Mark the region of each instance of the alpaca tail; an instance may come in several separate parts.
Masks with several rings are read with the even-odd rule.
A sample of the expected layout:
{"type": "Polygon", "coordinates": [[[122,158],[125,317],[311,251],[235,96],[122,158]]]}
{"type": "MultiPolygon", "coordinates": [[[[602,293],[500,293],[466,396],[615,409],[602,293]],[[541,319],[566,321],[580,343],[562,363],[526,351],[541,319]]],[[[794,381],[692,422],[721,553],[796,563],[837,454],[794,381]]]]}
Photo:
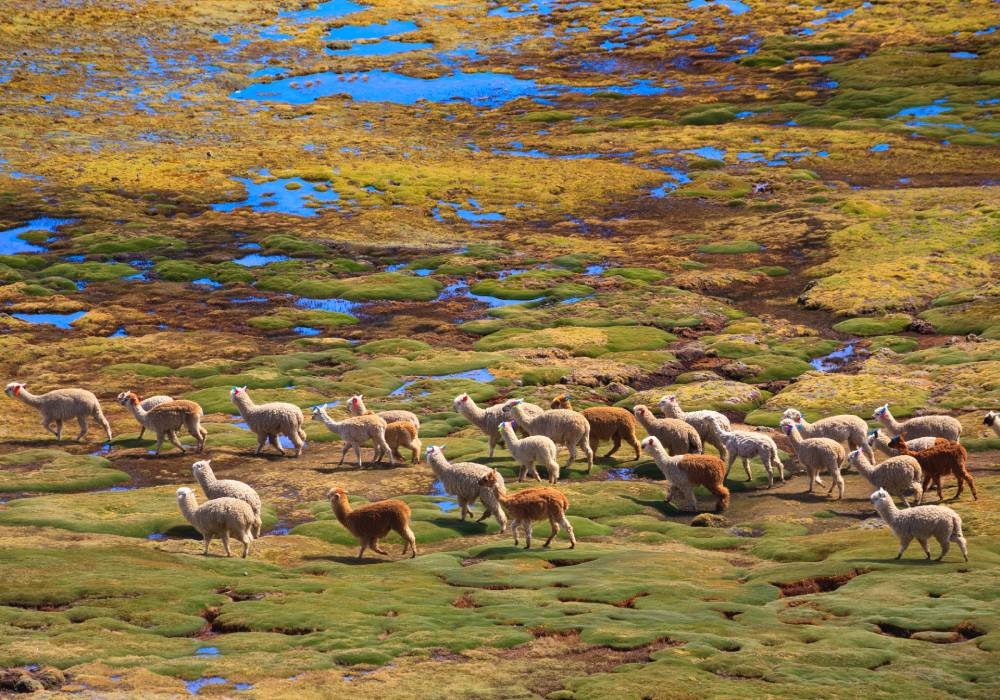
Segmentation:
{"type": "Polygon", "coordinates": [[[716,511],[719,512],[725,511],[729,507],[730,501],[730,492],[727,487],[720,483],[714,487],[713,494],[717,496],[717,502],[716,511]]]}

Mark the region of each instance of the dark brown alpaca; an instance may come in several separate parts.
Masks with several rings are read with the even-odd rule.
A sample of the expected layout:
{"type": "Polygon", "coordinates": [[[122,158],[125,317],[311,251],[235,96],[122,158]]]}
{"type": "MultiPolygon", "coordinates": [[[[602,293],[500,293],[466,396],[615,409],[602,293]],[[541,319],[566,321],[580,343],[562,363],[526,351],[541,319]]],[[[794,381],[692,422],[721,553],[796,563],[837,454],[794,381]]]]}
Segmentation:
{"type": "Polygon", "coordinates": [[[403,555],[411,550],[411,557],[417,556],[415,536],[409,525],[411,510],[403,501],[392,499],[368,504],[355,509],[350,506],[346,492],[341,488],[333,488],[328,493],[332,508],[339,522],[358,539],[361,545],[357,558],[361,560],[366,547],[384,556],[389,553],[378,546],[378,541],[392,531],[397,532],[404,540],[403,555]]]}
{"type": "Polygon", "coordinates": [[[565,514],[569,507],[569,502],[565,495],[559,491],[551,488],[535,488],[525,489],[509,495],[501,494],[497,488],[501,480],[495,469],[480,478],[480,492],[489,491],[509,517],[515,546],[518,546],[518,528],[524,528],[526,543],[525,549],[530,548],[532,536],[532,523],[548,518],[551,528],[551,534],[543,546],[548,547],[560,530],[560,525],[565,528],[570,540],[570,549],[575,548],[576,540],[574,531],[565,514]]]}
{"type": "Polygon", "coordinates": [[[926,494],[929,483],[934,482],[939,496],[939,500],[943,500],[941,478],[950,473],[954,475],[958,484],[955,500],[961,496],[965,481],[969,483],[974,499],[978,499],[975,481],[967,467],[967,451],[961,444],[941,438],[937,439],[932,447],[919,451],[910,451],[901,437],[897,436],[891,439],[888,446],[899,451],[899,455],[908,455],[917,459],[923,472],[923,489],[926,494]]]}
{"type": "MultiPolygon", "coordinates": [[[[640,458],[640,449],[636,434],[637,421],[629,410],[617,407],[597,406],[584,409],[581,413],[590,425],[589,445],[595,453],[601,441],[613,440],[613,447],[603,458],[608,458],[617,452],[624,440],[634,448],[636,461],[640,458]]],[[[565,394],[560,394],[552,400],[550,407],[554,409],[563,409],[572,410],[569,396],[565,394]]]]}

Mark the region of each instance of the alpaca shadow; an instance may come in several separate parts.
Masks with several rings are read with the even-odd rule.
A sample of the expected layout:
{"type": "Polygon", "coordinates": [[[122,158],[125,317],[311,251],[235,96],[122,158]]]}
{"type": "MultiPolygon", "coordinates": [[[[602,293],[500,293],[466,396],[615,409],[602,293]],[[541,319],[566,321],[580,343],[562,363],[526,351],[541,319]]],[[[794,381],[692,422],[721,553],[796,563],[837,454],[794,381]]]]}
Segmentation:
{"type": "MultiPolygon", "coordinates": [[[[373,470],[385,470],[394,469],[400,466],[399,464],[391,465],[387,462],[379,463],[370,463],[364,463],[360,468],[354,463],[324,467],[313,467],[313,470],[321,474],[334,474],[352,472],[361,472],[373,470]]],[[[416,466],[414,465],[404,464],[403,466],[416,466]]]]}
{"type": "Polygon", "coordinates": [[[836,503],[837,501],[832,496],[828,496],[824,491],[814,491],[812,494],[806,491],[796,492],[777,492],[773,489],[765,489],[759,493],[773,496],[779,500],[794,501],[802,503],[813,503],[817,504],[824,503],[836,503]]]}
{"type": "MultiPolygon", "coordinates": [[[[364,566],[391,563],[396,560],[391,552],[386,558],[376,558],[371,556],[367,556],[360,560],[356,556],[350,555],[329,555],[319,556],[311,555],[302,557],[305,561],[313,561],[330,562],[351,565],[360,565],[364,566]]],[[[409,558],[408,553],[405,558],[409,558]]]]}
{"type": "Polygon", "coordinates": [[[672,504],[668,504],[665,500],[653,500],[640,498],[632,496],[625,496],[625,498],[640,506],[651,508],[657,511],[662,515],[666,517],[675,517],[687,515],[693,514],[681,510],[672,504]]]}
{"type": "Polygon", "coordinates": [[[960,563],[965,563],[961,558],[961,554],[958,552],[958,559],[950,561],[948,559],[952,552],[942,561],[936,561],[936,551],[932,549],[932,555],[930,559],[926,559],[921,552],[919,556],[913,555],[908,551],[898,560],[893,556],[886,558],[861,558],[854,560],[860,563],[865,563],[900,566],[912,566],[917,565],[930,566],[960,563]]]}

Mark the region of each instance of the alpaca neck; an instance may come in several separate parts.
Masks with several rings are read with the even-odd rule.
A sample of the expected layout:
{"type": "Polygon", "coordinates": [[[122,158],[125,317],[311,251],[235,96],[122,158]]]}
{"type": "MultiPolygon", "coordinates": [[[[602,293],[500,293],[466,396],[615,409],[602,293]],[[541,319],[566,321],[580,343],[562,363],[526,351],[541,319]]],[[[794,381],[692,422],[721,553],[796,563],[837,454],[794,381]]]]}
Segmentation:
{"type": "Polygon", "coordinates": [[[205,470],[207,471],[199,471],[197,475],[197,479],[202,487],[206,490],[216,484],[217,480],[212,471],[205,470]]]}
{"type": "Polygon", "coordinates": [[[799,428],[799,429],[806,430],[810,429],[813,425],[807,421],[805,417],[800,415],[799,419],[796,422],[799,428]]]}
{"type": "Polygon", "coordinates": [[[513,417],[519,425],[525,426],[531,422],[531,421],[520,404],[516,404],[511,411],[513,417]]]}
{"type": "Polygon", "coordinates": [[[193,493],[189,493],[184,498],[179,501],[179,506],[182,513],[189,522],[194,522],[194,514],[198,506],[196,499],[193,493]]]}
{"type": "Polygon", "coordinates": [[[521,441],[517,436],[515,432],[509,424],[504,425],[503,435],[509,450],[515,449],[519,446],[521,441]]]}
{"type": "Polygon", "coordinates": [[[876,505],[876,509],[883,520],[891,526],[898,512],[898,510],[891,499],[883,499],[876,505]]]}
{"type": "Polygon", "coordinates": [[[241,393],[234,395],[234,402],[241,416],[246,418],[246,414],[253,411],[256,407],[254,403],[247,394],[241,393]]]}
{"type": "Polygon", "coordinates": [[[676,419],[683,419],[684,413],[678,404],[673,402],[666,402],[664,405],[664,413],[669,417],[676,419]]]}
{"type": "Polygon", "coordinates": [[[640,413],[636,416],[641,425],[648,431],[650,423],[651,423],[650,416],[648,409],[640,413]]]}
{"type": "Polygon", "coordinates": [[[40,397],[31,393],[26,388],[21,388],[15,396],[27,405],[38,408],[41,404],[40,397]]]}
{"type": "Polygon", "coordinates": [[[333,419],[327,414],[325,410],[320,410],[317,414],[322,422],[331,430],[339,433],[339,430],[341,423],[333,419]]]}
{"type": "Polygon", "coordinates": [[[862,451],[858,456],[857,460],[853,462],[861,475],[866,477],[871,476],[874,470],[874,466],[867,458],[862,451]]]}
{"type": "Polygon", "coordinates": [[[428,462],[435,474],[440,477],[440,473],[445,469],[450,466],[447,460],[442,453],[435,451],[429,455],[428,462]]]}
{"type": "Polygon", "coordinates": [[[483,420],[486,413],[485,409],[480,408],[471,397],[467,397],[464,401],[460,402],[461,412],[466,414],[473,422],[478,422],[483,420]]]}
{"type": "Polygon", "coordinates": [[[793,448],[797,452],[803,441],[801,435],[797,429],[793,427],[792,430],[787,433],[790,442],[793,448]]]}
{"type": "Polygon", "coordinates": [[[671,472],[674,472],[679,464],[681,458],[678,456],[671,457],[665,449],[660,445],[654,447],[654,459],[667,470],[671,472]]]}
{"type": "Polygon", "coordinates": [[[897,435],[901,433],[902,429],[902,423],[901,425],[887,409],[881,416],[881,421],[885,424],[887,428],[897,435]]]}
{"type": "Polygon", "coordinates": [[[346,497],[335,497],[331,502],[332,508],[336,517],[340,523],[346,527],[348,518],[352,511],[352,510],[350,505],[346,497]]]}
{"type": "Polygon", "coordinates": [[[144,423],[145,419],[149,412],[142,408],[140,401],[129,401],[129,407],[133,415],[139,423],[144,423]]]}

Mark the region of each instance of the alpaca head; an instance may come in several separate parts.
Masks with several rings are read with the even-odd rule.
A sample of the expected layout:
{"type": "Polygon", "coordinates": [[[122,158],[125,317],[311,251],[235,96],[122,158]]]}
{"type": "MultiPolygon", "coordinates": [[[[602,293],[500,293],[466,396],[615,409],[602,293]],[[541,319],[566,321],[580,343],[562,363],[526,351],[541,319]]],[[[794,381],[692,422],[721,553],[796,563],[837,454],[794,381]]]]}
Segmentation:
{"type": "Polygon", "coordinates": [[[637,416],[642,417],[649,413],[648,407],[640,404],[641,405],[636,405],[633,409],[634,414],[637,416]]]}
{"type": "Polygon", "coordinates": [[[453,405],[456,411],[462,406],[468,404],[470,400],[470,397],[466,392],[455,397],[453,401],[453,405]]]}
{"type": "Polygon", "coordinates": [[[852,451],[847,455],[848,463],[855,464],[860,461],[860,457],[863,453],[862,448],[858,448],[852,451]]]}
{"type": "Polygon", "coordinates": [[[650,436],[642,440],[641,445],[642,449],[649,453],[654,452],[657,448],[661,448],[662,446],[658,438],[654,436],[650,436]]]}
{"type": "Polygon", "coordinates": [[[234,400],[240,396],[248,396],[247,391],[247,386],[245,385],[242,387],[233,386],[231,389],[230,394],[231,399],[234,400]]]}
{"type": "Polygon", "coordinates": [[[311,416],[312,420],[322,420],[322,418],[326,416],[326,412],[327,404],[319,405],[311,407],[311,416]]]}
{"type": "Polygon", "coordinates": [[[889,446],[895,449],[902,447],[900,446],[905,446],[905,442],[903,440],[901,436],[896,436],[891,438],[889,442],[889,446]]]}
{"type": "Polygon", "coordinates": [[[790,436],[795,428],[797,427],[796,423],[790,418],[784,418],[780,423],[780,427],[787,436],[790,436]]]}
{"type": "Polygon", "coordinates": [[[347,502],[347,495],[344,489],[339,487],[334,487],[329,490],[327,494],[328,499],[332,502],[336,501],[341,502],[347,502]]]}
{"type": "Polygon", "coordinates": [[[211,460],[202,460],[194,463],[192,467],[193,474],[197,476],[197,475],[207,473],[212,473],[211,464],[211,460]]]}
{"type": "Polygon", "coordinates": [[[891,504],[891,497],[885,489],[881,488],[871,494],[870,499],[871,503],[877,508],[887,501],[891,504]]]}
{"type": "Polygon", "coordinates": [[[568,394],[558,394],[551,402],[550,407],[553,409],[567,408],[569,405],[572,397],[568,394]]]}
{"type": "Polygon", "coordinates": [[[188,496],[193,496],[194,492],[192,488],[186,487],[182,487],[177,489],[176,493],[177,499],[180,502],[187,500],[188,496]]]}
{"type": "Polygon", "coordinates": [[[443,456],[444,445],[429,445],[426,450],[426,455],[428,459],[432,456],[436,454],[443,456]]]}
{"type": "Polygon", "coordinates": [[[354,395],[349,398],[348,404],[351,408],[359,406],[363,402],[363,397],[362,393],[357,395],[354,395]]]}
{"type": "Polygon", "coordinates": [[[879,419],[886,414],[889,410],[889,404],[887,403],[876,409],[873,413],[873,418],[879,419]]]}
{"type": "Polygon", "coordinates": [[[676,395],[666,395],[661,398],[659,402],[660,406],[669,404],[674,405],[678,404],[678,400],[676,395]]]}
{"type": "Polygon", "coordinates": [[[501,422],[498,426],[498,432],[503,433],[505,426],[509,426],[513,430],[516,426],[516,422],[512,420],[506,421],[501,422]]]}
{"type": "Polygon", "coordinates": [[[880,434],[879,429],[873,429],[868,435],[868,439],[867,439],[869,446],[873,446],[877,440],[880,434]]]}
{"type": "Polygon", "coordinates": [[[5,393],[13,398],[18,397],[21,391],[26,388],[25,384],[17,382],[10,382],[5,388],[5,393]]]}
{"type": "Polygon", "coordinates": [[[797,423],[802,422],[803,418],[801,412],[796,409],[789,408],[785,410],[783,414],[782,413],[783,418],[788,419],[797,423]]]}
{"type": "Polygon", "coordinates": [[[134,391],[128,391],[126,392],[122,392],[117,396],[117,400],[120,404],[125,406],[138,404],[142,399],[134,391]]]}
{"type": "Polygon", "coordinates": [[[505,416],[509,414],[514,407],[522,403],[523,403],[523,399],[511,399],[504,404],[501,412],[505,416]]]}
{"type": "Polygon", "coordinates": [[[995,411],[991,411],[986,414],[983,420],[983,425],[993,426],[996,421],[999,416],[1000,418],[1000,413],[995,411]]]}
{"type": "Polygon", "coordinates": [[[495,488],[502,480],[502,479],[495,468],[479,479],[479,486],[482,488],[495,488]]]}

